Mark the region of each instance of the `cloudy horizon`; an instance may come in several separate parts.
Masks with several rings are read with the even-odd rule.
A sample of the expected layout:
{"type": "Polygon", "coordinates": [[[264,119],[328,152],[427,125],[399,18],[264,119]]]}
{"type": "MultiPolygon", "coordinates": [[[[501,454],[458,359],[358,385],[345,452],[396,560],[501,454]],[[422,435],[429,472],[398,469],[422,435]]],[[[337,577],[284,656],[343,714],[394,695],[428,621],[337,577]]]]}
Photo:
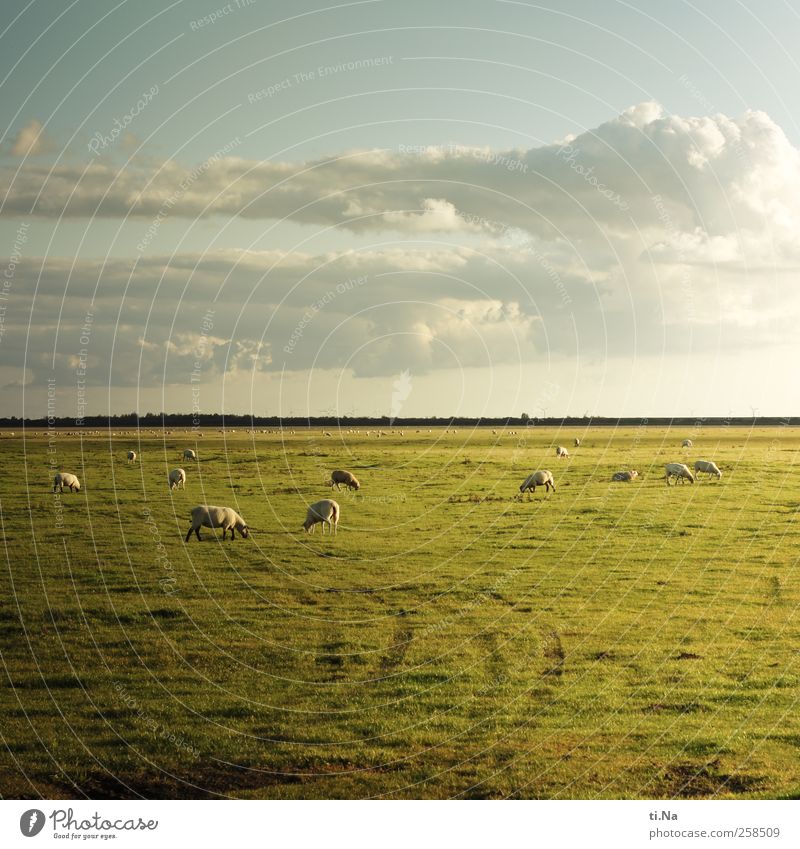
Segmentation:
{"type": "Polygon", "coordinates": [[[49,29],[21,3],[4,39],[18,35],[1,62],[8,123],[0,140],[0,232],[7,247],[0,301],[0,398],[7,415],[39,417],[46,413],[49,387],[56,416],[155,411],[269,415],[534,416],[685,416],[798,415],[800,393],[791,372],[796,356],[800,298],[793,283],[800,257],[800,132],[791,117],[798,67],[775,47],[800,29],[797,15],[775,10],[774,27],[752,28],[748,3],[729,11],[728,32],[753,32],[745,55],[737,44],[721,43],[713,63],[697,52],[698,26],[709,27],[715,2],[667,10],[611,4],[606,21],[590,3],[576,2],[552,10],[509,3],[469,2],[458,25],[422,3],[356,2],[324,10],[253,2],[125,7],[99,14],[97,4],[79,3],[68,14],[52,1],[39,4],[59,26],[49,29]],[[763,78],[761,90],[748,85],[755,66],[763,78]]]}

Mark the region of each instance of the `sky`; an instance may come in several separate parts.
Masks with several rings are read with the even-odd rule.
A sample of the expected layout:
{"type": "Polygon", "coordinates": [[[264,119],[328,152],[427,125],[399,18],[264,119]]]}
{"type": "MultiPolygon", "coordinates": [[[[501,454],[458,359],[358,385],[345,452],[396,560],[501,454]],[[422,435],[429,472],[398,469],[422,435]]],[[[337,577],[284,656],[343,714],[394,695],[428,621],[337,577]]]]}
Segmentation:
{"type": "Polygon", "coordinates": [[[657,416],[798,415],[800,203],[800,2],[588,2],[365,0],[347,3],[196,0],[119,2],[5,0],[0,32],[0,409],[4,415],[69,417],[120,412],[218,412],[269,415],[657,416]]]}

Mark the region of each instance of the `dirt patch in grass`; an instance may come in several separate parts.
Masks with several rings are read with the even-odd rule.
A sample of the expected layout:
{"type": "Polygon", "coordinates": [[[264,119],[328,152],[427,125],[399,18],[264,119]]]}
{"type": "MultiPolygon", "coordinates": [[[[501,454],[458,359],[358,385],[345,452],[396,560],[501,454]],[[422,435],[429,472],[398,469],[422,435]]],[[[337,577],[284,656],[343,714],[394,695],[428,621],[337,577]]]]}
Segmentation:
{"type": "Polygon", "coordinates": [[[721,770],[721,763],[718,759],[704,763],[683,762],[672,764],[664,771],[662,789],[664,796],[671,798],[707,798],[723,795],[753,793],[763,786],[765,779],[761,776],[751,775],[744,773],[726,773],[721,770]]]}

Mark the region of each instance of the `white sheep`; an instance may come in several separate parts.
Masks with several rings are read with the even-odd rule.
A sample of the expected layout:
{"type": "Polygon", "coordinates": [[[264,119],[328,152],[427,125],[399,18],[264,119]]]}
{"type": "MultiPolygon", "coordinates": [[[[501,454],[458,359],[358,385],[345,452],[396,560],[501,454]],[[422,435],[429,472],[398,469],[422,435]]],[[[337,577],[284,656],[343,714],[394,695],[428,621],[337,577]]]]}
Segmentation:
{"type": "Polygon", "coordinates": [[[702,472],[711,475],[715,475],[717,479],[721,479],[722,473],[718,466],[713,461],[697,460],[694,465],[695,475],[699,480],[699,473],[702,472]]]}
{"type": "Polygon", "coordinates": [[[615,472],[612,476],[612,481],[622,481],[627,482],[631,481],[639,475],[638,470],[629,470],[627,471],[621,471],[615,472]]]}
{"type": "Polygon", "coordinates": [[[81,485],[78,477],[70,473],[59,472],[54,477],[53,493],[58,489],[61,493],[66,485],[72,492],[79,492],[81,488],[81,485]]]}
{"type": "Polygon", "coordinates": [[[329,499],[324,499],[308,506],[307,516],[302,526],[308,533],[313,532],[315,524],[322,523],[322,533],[324,533],[326,523],[335,535],[337,531],[337,527],[340,515],[340,507],[336,501],[329,499]]]}
{"type": "Polygon", "coordinates": [[[520,487],[520,494],[528,490],[535,492],[537,486],[545,486],[548,493],[552,486],[553,492],[556,489],[553,477],[552,472],[548,470],[537,470],[528,476],[520,487]]]}
{"type": "Polygon", "coordinates": [[[682,445],[683,448],[692,448],[693,446],[693,442],[692,440],[687,438],[683,440],[682,445]]]}
{"type": "Polygon", "coordinates": [[[137,458],[136,452],[132,450],[129,450],[127,454],[127,459],[128,463],[132,463],[136,461],[136,456],[137,458]]]}
{"type": "Polygon", "coordinates": [[[691,471],[685,464],[677,463],[668,463],[665,467],[665,478],[667,485],[669,485],[671,476],[676,478],[676,483],[680,482],[683,483],[687,480],[693,484],[694,482],[694,477],[691,471]]]}
{"type": "Polygon", "coordinates": [[[197,458],[196,452],[193,449],[187,448],[183,450],[183,459],[196,460],[197,458]]]}
{"type": "Polygon", "coordinates": [[[198,505],[191,509],[191,525],[186,535],[185,542],[189,541],[193,531],[199,541],[201,539],[199,531],[200,527],[216,528],[220,526],[223,530],[223,541],[229,529],[233,541],[235,528],[243,538],[247,538],[249,533],[246,523],[240,515],[232,508],[209,505],[198,505]]]}
{"type": "Polygon", "coordinates": [[[351,472],[344,470],[336,470],[331,473],[331,478],[327,485],[333,487],[335,486],[337,490],[341,489],[341,484],[343,484],[350,489],[359,490],[360,488],[360,483],[356,477],[351,472]]]}
{"type": "Polygon", "coordinates": [[[170,490],[177,489],[185,489],[186,473],[184,469],[180,468],[176,468],[169,472],[168,478],[170,490]]]}
{"type": "Polygon", "coordinates": [[[558,458],[569,457],[569,452],[565,447],[561,446],[557,446],[555,450],[556,450],[556,457],[558,458]]]}

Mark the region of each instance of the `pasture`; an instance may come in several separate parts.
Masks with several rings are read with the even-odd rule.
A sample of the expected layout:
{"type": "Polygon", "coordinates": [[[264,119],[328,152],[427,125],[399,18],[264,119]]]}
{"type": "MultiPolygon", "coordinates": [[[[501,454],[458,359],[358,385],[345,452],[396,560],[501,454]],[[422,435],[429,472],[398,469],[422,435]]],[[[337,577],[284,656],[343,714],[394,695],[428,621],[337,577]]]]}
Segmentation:
{"type": "Polygon", "coordinates": [[[2,654],[0,792],[5,797],[107,798],[510,797],[543,798],[797,798],[800,794],[800,466],[800,432],[787,428],[519,430],[516,435],[486,429],[374,435],[298,429],[296,434],[188,433],[79,436],[0,432],[0,512],[3,559],[0,616],[2,654]],[[305,505],[331,494],[325,482],[334,468],[350,469],[363,483],[360,492],[333,492],[342,512],[338,535],[304,534],[305,505]],[[191,506],[202,503],[232,506],[252,527],[250,539],[225,540],[204,528],[202,542],[184,542],[191,506]],[[716,460],[723,479],[666,487],[664,463],[716,460]],[[558,491],[519,498],[518,486],[533,469],[552,469],[558,491]],[[55,470],[76,472],[84,488],[54,496],[51,481],[55,470]],[[186,490],[169,491],[166,474],[178,466],[187,470],[186,490]],[[638,468],[639,479],[612,484],[613,471],[638,468]],[[555,459],[556,444],[567,445],[571,458],[555,459]],[[181,459],[185,447],[197,448],[198,461],[181,459]]]}

